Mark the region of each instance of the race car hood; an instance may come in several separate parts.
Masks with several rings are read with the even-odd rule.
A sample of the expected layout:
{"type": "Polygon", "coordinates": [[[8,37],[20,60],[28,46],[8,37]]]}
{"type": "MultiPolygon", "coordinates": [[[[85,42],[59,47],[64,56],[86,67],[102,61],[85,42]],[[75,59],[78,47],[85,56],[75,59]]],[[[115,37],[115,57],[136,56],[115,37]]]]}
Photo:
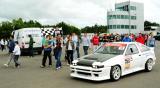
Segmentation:
{"type": "Polygon", "coordinates": [[[77,63],[77,65],[84,66],[93,66],[91,65],[95,62],[103,62],[112,58],[118,55],[108,54],[102,54],[96,53],[98,54],[92,54],[81,58],[77,63]]]}

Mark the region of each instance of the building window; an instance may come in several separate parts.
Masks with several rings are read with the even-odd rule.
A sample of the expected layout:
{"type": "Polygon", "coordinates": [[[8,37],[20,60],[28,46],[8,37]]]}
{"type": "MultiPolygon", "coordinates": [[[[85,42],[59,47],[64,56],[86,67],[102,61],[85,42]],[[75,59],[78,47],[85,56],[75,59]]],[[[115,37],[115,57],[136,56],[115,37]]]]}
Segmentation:
{"type": "Polygon", "coordinates": [[[117,25],[117,29],[120,29],[122,27],[119,25],[117,25]]]}
{"type": "Polygon", "coordinates": [[[136,10],[136,7],[134,6],[130,6],[131,11],[132,10],[136,10]]]}
{"type": "Polygon", "coordinates": [[[113,19],[116,19],[116,15],[113,15],[113,19]]]}
{"type": "Polygon", "coordinates": [[[113,29],[116,29],[116,25],[113,25],[113,29]]]}
{"type": "Polygon", "coordinates": [[[123,25],[121,25],[121,29],[124,29],[126,27],[123,25]]]}
{"type": "Polygon", "coordinates": [[[138,27],[135,25],[131,25],[131,29],[136,29],[138,27]]]}
{"type": "Polygon", "coordinates": [[[129,19],[129,16],[127,15],[125,15],[125,19],[129,19]]]}
{"type": "Polygon", "coordinates": [[[109,25],[109,29],[112,29],[112,25],[109,25]]]}
{"type": "Polygon", "coordinates": [[[121,19],[124,19],[126,17],[123,15],[121,15],[121,19]]]}
{"type": "Polygon", "coordinates": [[[119,15],[117,15],[117,19],[120,19],[122,17],[119,15]]]}
{"type": "Polygon", "coordinates": [[[136,20],[136,16],[131,16],[132,21],[133,20],[136,20]]]}
{"type": "Polygon", "coordinates": [[[129,29],[129,25],[125,25],[125,29],[129,29]]]}

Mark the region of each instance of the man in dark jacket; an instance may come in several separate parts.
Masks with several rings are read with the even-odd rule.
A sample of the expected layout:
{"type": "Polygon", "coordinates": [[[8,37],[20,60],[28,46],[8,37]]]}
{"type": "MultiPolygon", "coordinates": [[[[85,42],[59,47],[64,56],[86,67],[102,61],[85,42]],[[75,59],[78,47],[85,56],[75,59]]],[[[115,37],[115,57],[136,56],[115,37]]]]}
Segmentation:
{"type": "Polygon", "coordinates": [[[4,64],[7,68],[14,57],[13,52],[13,51],[15,47],[15,41],[13,40],[13,36],[11,36],[9,41],[8,46],[9,50],[10,58],[7,63],[8,64],[4,64]]]}
{"type": "Polygon", "coordinates": [[[12,36],[11,37],[8,44],[9,49],[9,53],[12,53],[14,49],[15,45],[15,43],[12,36]]]}
{"type": "Polygon", "coordinates": [[[33,57],[33,47],[34,41],[31,35],[29,35],[30,40],[29,43],[29,56],[32,57],[33,57]]]}

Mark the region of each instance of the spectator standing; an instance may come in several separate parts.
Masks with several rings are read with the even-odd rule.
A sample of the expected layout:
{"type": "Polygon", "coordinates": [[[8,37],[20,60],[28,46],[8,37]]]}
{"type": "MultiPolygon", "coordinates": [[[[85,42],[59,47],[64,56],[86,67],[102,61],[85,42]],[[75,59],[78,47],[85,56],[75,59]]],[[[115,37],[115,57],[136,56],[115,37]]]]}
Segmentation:
{"type": "Polygon", "coordinates": [[[103,39],[103,43],[104,43],[108,42],[108,38],[107,34],[104,34],[103,39]]]}
{"type": "Polygon", "coordinates": [[[45,41],[46,37],[45,39],[45,35],[43,35],[42,40],[42,49],[44,49],[45,41]]]}
{"type": "Polygon", "coordinates": [[[8,44],[9,52],[9,53],[13,53],[13,51],[15,47],[15,41],[14,41],[12,36],[11,36],[8,44]]]}
{"type": "Polygon", "coordinates": [[[110,42],[114,42],[115,38],[115,37],[111,32],[110,38],[110,42]]]}
{"type": "Polygon", "coordinates": [[[121,36],[118,34],[115,35],[115,40],[116,42],[120,42],[121,40],[121,36]]]}
{"type": "Polygon", "coordinates": [[[18,61],[19,58],[21,53],[20,48],[17,41],[14,43],[16,44],[14,50],[13,51],[14,57],[15,67],[18,68],[19,68],[20,64],[18,61]]]}
{"type": "Polygon", "coordinates": [[[73,60],[73,53],[74,51],[73,50],[75,49],[75,45],[73,41],[72,40],[71,35],[70,37],[69,35],[68,40],[66,44],[66,46],[67,58],[68,64],[71,64],[73,60]]]}
{"type": "Polygon", "coordinates": [[[52,63],[51,55],[52,47],[51,49],[52,45],[51,39],[49,35],[47,35],[46,38],[44,46],[44,53],[42,61],[42,65],[39,67],[44,68],[46,65],[45,66],[47,58],[48,56],[49,62],[49,67],[51,67],[52,63]]]}
{"type": "Polygon", "coordinates": [[[90,46],[90,40],[87,35],[87,33],[84,33],[84,36],[82,38],[82,42],[84,53],[84,55],[88,55],[88,50],[90,46]]]}
{"type": "Polygon", "coordinates": [[[130,34],[130,39],[133,41],[135,41],[135,37],[134,34],[130,34]]]}
{"type": "Polygon", "coordinates": [[[128,34],[126,34],[122,41],[123,42],[132,42],[132,41],[128,34]]]}
{"type": "Polygon", "coordinates": [[[80,58],[80,54],[79,50],[81,39],[78,35],[78,39],[76,47],[77,58],[80,58]]]}
{"type": "Polygon", "coordinates": [[[100,35],[99,38],[99,45],[102,45],[103,43],[103,35],[100,35]]]}
{"type": "Polygon", "coordinates": [[[29,52],[29,56],[32,57],[33,57],[33,47],[34,41],[32,35],[29,35],[30,40],[29,41],[29,49],[28,47],[29,52]]]}
{"type": "Polygon", "coordinates": [[[65,46],[68,40],[68,37],[71,35],[67,35],[64,39],[64,42],[65,46]]]}
{"type": "Polygon", "coordinates": [[[62,67],[61,60],[60,61],[62,52],[62,45],[63,47],[62,43],[63,45],[63,40],[60,34],[58,34],[56,40],[56,44],[54,49],[54,53],[56,62],[56,70],[60,69],[62,67]]]}
{"type": "Polygon", "coordinates": [[[145,40],[141,33],[138,34],[140,35],[136,38],[136,42],[138,42],[142,44],[145,44],[145,40]]]}
{"type": "Polygon", "coordinates": [[[13,51],[15,47],[15,43],[12,36],[11,35],[8,45],[9,50],[10,58],[7,63],[8,64],[3,64],[8,67],[13,58],[14,58],[13,51]]]}
{"type": "Polygon", "coordinates": [[[99,45],[99,38],[97,33],[96,32],[92,39],[93,48],[93,52],[95,52],[99,45]]]}
{"type": "Polygon", "coordinates": [[[149,47],[153,47],[154,49],[155,45],[155,39],[151,33],[150,36],[148,39],[147,44],[149,47]]]}
{"type": "MultiPolygon", "coordinates": [[[[77,47],[78,37],[75,33],[72,33],[72,40],[74,44],[75,47],[77,47]]],[[[77,59],[76,48],[74,48],[73,53],[73,58],[76,59],[77,59]]]]}
{"type": "Polygon", "coordinates": [[[145,34],[144,37],[145,41],[145,45],[147,45],[148,39],[148,34],[145,34]]]}

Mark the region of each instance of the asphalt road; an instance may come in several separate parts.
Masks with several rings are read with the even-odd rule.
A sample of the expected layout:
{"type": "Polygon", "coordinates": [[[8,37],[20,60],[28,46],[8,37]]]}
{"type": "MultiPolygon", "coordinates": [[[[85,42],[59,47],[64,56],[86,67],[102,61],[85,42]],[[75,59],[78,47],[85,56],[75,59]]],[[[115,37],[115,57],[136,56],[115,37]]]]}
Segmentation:
{"type": "Polygon", "coordinates": [[[30,58],[26,56],[22,56],[20,57],[20,61],[22,65],[19,69],[14,68],[14,64],[12,63],[10,67],[6,68],[3,64],[6,63],[10,55],[6,54],[8,52],[1,52],[0,50],[0,88],[160,88],[160,46],[160,42],[157,42],[157,45],[155,50],[157,58],[157,61],[155,66],[152,72],[146,72],[142,71],[134,73],[133,74],[122,77],[119,81],[113,82],[112,82],[109,80],[104,81],[100,82],[95,82],[86,80],[71,78],[69,75],[70,71],[69,70],[69,66],[67,66],[63,58],[65,56],[62,56],[63,62],[63,68],[60,70],[56,71],[54,66],[50,68],[49,67],[45,68],[40,68],[42,57],[41,55],[36,55],[35,57],[31,58],[30,58]]]}

